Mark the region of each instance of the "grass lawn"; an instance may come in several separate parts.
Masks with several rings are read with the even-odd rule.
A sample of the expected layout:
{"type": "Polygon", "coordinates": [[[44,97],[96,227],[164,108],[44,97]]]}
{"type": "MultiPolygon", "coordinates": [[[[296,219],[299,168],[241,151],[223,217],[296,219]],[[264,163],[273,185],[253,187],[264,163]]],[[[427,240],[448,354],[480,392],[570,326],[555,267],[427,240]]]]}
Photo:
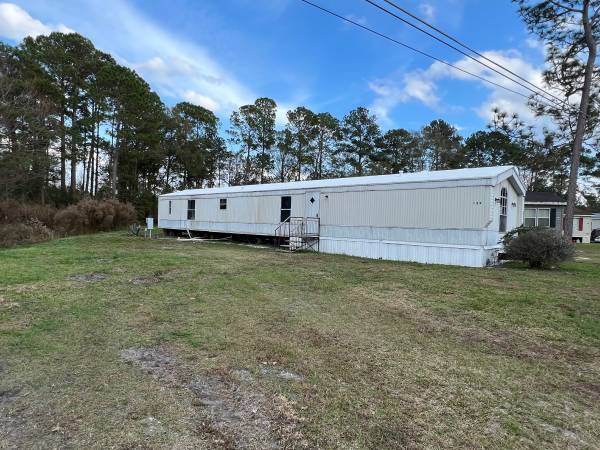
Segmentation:
{"type": "Polygon", "coordinates": [[[62,239],[34,246],[0,251],[0,448],[225,448],[250,447],[395,448],[399,447],[592,448],[600,443],[600,245],[579,245],[578,258],[555,271],[534,271],[518,265],[480,269],[400,263],[321,254],[287,254],[264,248],[223,243],[196,243],[126,237],[122,232],[62,239]]]}

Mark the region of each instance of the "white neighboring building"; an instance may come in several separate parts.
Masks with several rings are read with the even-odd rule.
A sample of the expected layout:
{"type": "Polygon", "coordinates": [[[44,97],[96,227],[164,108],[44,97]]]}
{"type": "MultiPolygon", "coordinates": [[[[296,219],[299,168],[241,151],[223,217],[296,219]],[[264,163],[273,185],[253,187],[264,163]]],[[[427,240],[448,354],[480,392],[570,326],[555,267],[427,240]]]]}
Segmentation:
{"type": "Polygon", "coordinates": [[[592,230],[596,229],[600,229],[600,213],[593,213],[592,216],[592,230]]]}
{"type": "Polygon", "coordinates": [[[577,241],[581,243],[590,243],[591,239],[592,225],[592,214],[581,211],[575,211],[573,218],[573,241],[577,241]]]}
{"type": "Polygon", "coordinates": [[[525,189],[516,168],[512,166],[493,167],[281,183],[185,190],[159,196],[158,226],[169,231],[185,230],[238,235],[274,236],[281,223],[297,218],[307,227],[316,221],[318,225],[311,233],[312,238],[317,235],[319,251],[370,258],[481,267],[494,262],[501,247],[498,242],[504,233],[522,224],[525,189]]]}

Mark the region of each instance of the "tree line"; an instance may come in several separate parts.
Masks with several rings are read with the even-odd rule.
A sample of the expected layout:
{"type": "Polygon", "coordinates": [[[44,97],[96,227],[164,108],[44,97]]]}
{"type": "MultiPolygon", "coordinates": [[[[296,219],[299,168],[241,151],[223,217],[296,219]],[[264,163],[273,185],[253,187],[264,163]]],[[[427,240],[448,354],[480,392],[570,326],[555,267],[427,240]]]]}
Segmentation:
{"type": "MultiPolygon", "coordinates": [[[[213,111],[184,101],[169,108],[134,70],[118,64],[112,56],[95,48],[91,41],[77,34],[53,33],[47,36],[26,39],[16,47],[0,44],[0,197],[60,205],[72,203],[82,198],[113,198],[134,203],[142,214],[153,210],[157,194],[178,189],[275,182],[512,164],[519,166],[530,189],[566,191],[569,177],[571,137],[566,129],[540,131],[512,115],[496,110],[488,127],[463,138],[455,127],[443,120],[435,120],[418,130],[394,129],[382,131],[375,116],[366,108],[359,107],[338,118],[328,112],[316,112],[301,106],[287,112],[287,125],[278,128],[276,121],[277,102],[269,98],[261,98],[232,112],[226,130],[213,111]]],[[[592,145],[584,146],[581,156],[582,171],[598,175],[599,164],[592,145]]]]}

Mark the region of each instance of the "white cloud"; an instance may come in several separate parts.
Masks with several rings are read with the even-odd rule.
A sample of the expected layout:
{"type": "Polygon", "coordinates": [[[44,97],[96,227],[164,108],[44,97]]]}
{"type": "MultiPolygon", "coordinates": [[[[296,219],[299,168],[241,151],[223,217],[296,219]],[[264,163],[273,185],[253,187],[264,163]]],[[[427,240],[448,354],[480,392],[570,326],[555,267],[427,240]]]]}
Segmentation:
{"type": "MultiPolygon", "coordinates": [[[[537,121],[527,104],[527,98],[503,89],[504,87],[527,95],[531,92],[471,59],[465,57],[452,63],[456,66],[500,85],[495,86],[464,73],[439,62],[434,62],[425,70],[418,70],[406,73],[399,79],[395,77],[370,83],[369,86],[376,95],[372,107],[384,120],[400,104],[415,100],[431,108],[437,109],[446,108],[438,93],[438,86],[441,82],[449,80],[459,80],[473,82],[488,89],[488,96],[474,110],[481,118],[487,121],[493,116],[492,109],[496,107],[509,113],[517,113],[523,119],[530,122],[537,121]]],[[[481,54],[498,63],[532,83],[549,91],[548,87],[544,83],[542,73],[543,68],[534,66],[523,58],[520,53],[514,50],[506,51],[488,51],[481,54]]],[[[518,80],[523,84],[527,85],[524,81],[518,80]]],[[[488,65],[491,64],[479,58],[488,65]]],[[[553,93],[558,96],[558,92],[553,93]]]]}
{"type": "Polygon", "coordinates": [[[426,20],[430,21],[434,21],[436,17],[436,11],[434,7],[434,6],[429,3],[421,3],[419,6],[420,12],[424,15],[426,20]]]}
{"type": "Polygon", "coordinates": [[[40,35],[49,34],[54,31],[59,31],[65,33],[70,33],[74,31],[63,24],[54,25],[45,24],[34,18],[26,11],[17,5],[12,3],[0,3],[0,36],[16,41],[19,41],[28,36],[35,37],[40,35]]]}
{"type": "MultiPolygon", "coordinates": [[[[149,19],[139,10],[122,0],[88,0],[77,4],[81,8],[76,8],[71,5],[58,5],[54,8],[49,9],[35,3],[29,4],[28,9],[32,14],[38,13],[43,17],[61,17],[67,15],[74,22],[78,23],[78,32],[90,38],[98,48],[113,55],[119,62],[136,70],[160,96],[169,97],[166,101],[178,101],[185,100],[205,106],[220,115],[228,115],[231,110],[243,104],[253,102],[256,97],[252,91],[221,65],[213,55],[201,44],[181,37],[149,19]]],[[[29,23],[29,32],[42,33],[54,28],[29,15],[25,10],[17,7],[20,21],[29,23]]],[[[6,10],[15,11],[14,5],[6,10]]]]}
{"type": "Polygon", "coordinates": [[[532,37],[527,37],[525,41],[525,45],[530,48],[535,49],[543,49],[544,47],[544,43],[542,40],[532,37]]]}
{"type": "Polygon", "coordinates": [[[188,102],[201,106],[212,111],[216,111],[220,109],[219,104],[213,99],[209,97],[199,93],[192,90],[187,90],[182,93],[183,99],[188,102]]]}
{"type": "Polygon", "coordinates": [[[122,56],[123,61],[140,73],[159,94],[196,103],[208,108],[217,113],[227,113],[243,104],[253,102],[255,95],[217,62],[215,58],[201,45],[180,38],[166,31],[123,2],[113,0],[103,3],[103,9],[116,11],[105,19],[110,21],[111,35],[109,41],[104,36],[101,43],[108,51],[115,52],[122,56]]]}
{"type": "Polygon", "coordinates": [[[359,16],[352,14],[348,14],[344,17],[349,20],[357,23],[361,25],[365,26],[369,23],[368,22],[367,18],[364,16],[359,16]]]}
{"type": "Polygon", "coordinates": [[[395,77],[376,80],[369,83],[369,89],[377,95],[370,107],[369,107],[384,124],[391,125],[390,113],[394,108],[400,104],[415,100],[432,108],[438,108],[440,99],[437,94],[437,87],[434,80],[429,77],[426,72],[418,70],[402,75],[400,82],[395,77]]]}

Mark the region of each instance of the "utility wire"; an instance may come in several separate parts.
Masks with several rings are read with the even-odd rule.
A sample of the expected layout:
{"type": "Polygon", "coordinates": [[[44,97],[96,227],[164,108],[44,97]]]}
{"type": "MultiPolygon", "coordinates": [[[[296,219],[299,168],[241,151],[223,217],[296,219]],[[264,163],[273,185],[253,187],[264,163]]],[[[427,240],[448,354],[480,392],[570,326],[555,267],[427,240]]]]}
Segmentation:
{"type": "Polygon", "coordinates": [[[503,73],[491,66],[474,57],[468,53],[442,39],[426,30],[399,16],[393,12],[378,4],[371,0],[364,0],[368,3],[384,12],[408,25],[429,36],[441,43],[465,56],[492,71],[524,88],[533,93],[542,97],[553,104],[557,107],[564,107],[564,101],[560,100],[560,104],[553,99],[535,90],[503,73]]]}
{"type": "Polygon", "coordinates": [[[390,0],[382,0],[386,3],[395,8],[414,19],[430,28],[464,48],[507,72],[542,92],[563,103],[566,101],[548,91],[547,91],[533,83],[504,66],[485,56],[468,45],[433,25],[390,0]]]}
{"type": "Polygon", "coordinates": [[[308,0],[300,0],[303,2],[319,10],[353,25],[410,50],[443,64],[468,75],[495,86],[512,93],[523,97],[529,99],[529,95],[523,93],[509,88],[486,78],[454,65],[444,60],[406,44],[391,37],[359,23],[312,2],[308,0]]]}

